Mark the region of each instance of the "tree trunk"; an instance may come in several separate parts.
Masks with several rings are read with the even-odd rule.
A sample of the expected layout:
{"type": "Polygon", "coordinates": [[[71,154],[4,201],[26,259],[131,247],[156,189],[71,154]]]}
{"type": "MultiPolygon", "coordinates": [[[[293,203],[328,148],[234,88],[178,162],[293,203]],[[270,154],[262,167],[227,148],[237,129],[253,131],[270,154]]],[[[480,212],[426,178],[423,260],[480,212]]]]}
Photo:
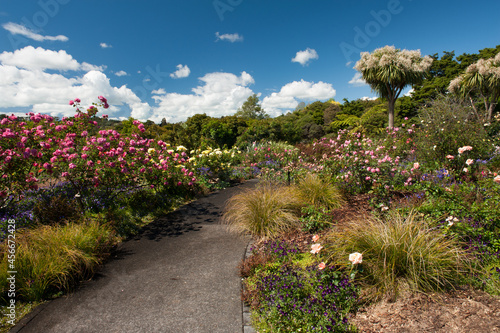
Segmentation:
{"type": "Polygon", "coordinates": [[[493,112],[497,104],[498,103],[490,103],[488,110],[487,119],[488,122],[491,122],[493,112]]]}
{"type": "Polygon", "coordinates": [[[395,103],[396,99],[389,98],[388,101],[388,127],[392,129],[394,126],[394,113],[395,103]]]}

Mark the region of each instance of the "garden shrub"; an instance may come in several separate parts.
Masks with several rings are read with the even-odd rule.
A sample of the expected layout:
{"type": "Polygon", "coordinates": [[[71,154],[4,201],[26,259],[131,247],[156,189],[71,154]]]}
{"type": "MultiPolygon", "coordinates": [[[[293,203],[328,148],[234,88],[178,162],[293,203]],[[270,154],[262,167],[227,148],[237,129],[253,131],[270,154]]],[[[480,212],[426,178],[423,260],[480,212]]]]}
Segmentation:
{"type": "Polygon", "coordinates": [[[421,128],[418,132],[418,137],[415,142],[418,146],[416,152],[417,158],[421,163],[433,168],[444,165],[454,170],[462,170],[464,161],[458,159],[458,149],[465,146],[470,146],[474,148],[466,153],[468,159],[476,160],[490,155],[493,151],[494,147],[484,127],[484,123],[476,120],[472,117],[472,107],[446,96],[440,96],[426,106],[419,110],[419,116],[421,120],[421,128]],[[449,154],[456,158],[452,160],[446,158],[449,154]]]}
{"type": "Polygon", "coordinates": [[[323,209],[319,209],[311,205],[309,205],[302,208],[301,210],[302,216],[301,214],[300,221],[302,226],[302,230],[309,233],[313,233],[320,232],[332,226],[332,223],[329,217],[327,210],[323,209]]]}
{"type": "Polygon", "coordinates": [[[338,271],[332,265],[321,270],[314,266],[310,266],[305,269],[294,265],[281,265],[274,271],[261,271],[252,278],[254,296],[252,322],[255,328],[260,332],[355,332],[355,328],[348,323],[348,313],[355,310],[357,299],[356,289],[347,276],[338,271]]]}

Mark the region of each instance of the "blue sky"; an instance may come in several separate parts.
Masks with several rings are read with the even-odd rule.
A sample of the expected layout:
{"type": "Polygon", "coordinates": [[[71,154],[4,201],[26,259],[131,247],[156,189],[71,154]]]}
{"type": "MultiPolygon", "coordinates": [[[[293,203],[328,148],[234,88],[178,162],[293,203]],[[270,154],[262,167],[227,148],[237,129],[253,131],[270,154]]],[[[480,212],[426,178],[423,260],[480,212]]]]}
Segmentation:
{"type": "Polygon", "coordinates": [[[99,94],[107,97],[111,107],[106,112],[112,118],[134,118],[144,120],[179,122],[197,113],[204,113],[216,117],[233,114],[251,94],[257,93],[265,110],[273,116],[292,110],[302,101],[355,99],[374,96],[369,87],[359,80],[353,67],[361,51],[369,51],[389,44],[402,49],[420,49],[423,56],[454,50],[457,55],[500,44],[500,27],[491,14],[500,12],[500,2],[492,0],[463,1],[393,0],[348,0],[344,1],[324,0],[110,0],[0,0],[0,113],[23,113],[29,111],[48,113],[57,116],[72,115],[75,110],[68,105],[68,100],[80,97],[84,106],[96,101],[99,94]]]}

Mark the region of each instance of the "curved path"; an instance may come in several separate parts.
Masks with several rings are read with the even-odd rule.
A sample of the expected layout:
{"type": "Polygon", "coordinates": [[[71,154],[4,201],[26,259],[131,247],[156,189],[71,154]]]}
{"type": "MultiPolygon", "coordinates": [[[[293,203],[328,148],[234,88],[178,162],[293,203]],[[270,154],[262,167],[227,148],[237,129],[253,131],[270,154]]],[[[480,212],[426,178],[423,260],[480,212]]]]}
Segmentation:
{"type": "Polygon", "coordinates": [[[225,201],[242,189],[254,186],[256,181],[249,181],[241,185],[217,192],[186,205],[148,225],[139,236],[121,244],[113,256],[102,268],[94,279],[85,283],[74,293],[54,300],[39,307],[10,331],[28,333],[54,332],[109,333],[116,332],[231,333],[242,332],[243,319],[240,292],[241,284],[236,267],[245,254],[245,249],[250,239],[229,233],[219,221],[225,201]]]}

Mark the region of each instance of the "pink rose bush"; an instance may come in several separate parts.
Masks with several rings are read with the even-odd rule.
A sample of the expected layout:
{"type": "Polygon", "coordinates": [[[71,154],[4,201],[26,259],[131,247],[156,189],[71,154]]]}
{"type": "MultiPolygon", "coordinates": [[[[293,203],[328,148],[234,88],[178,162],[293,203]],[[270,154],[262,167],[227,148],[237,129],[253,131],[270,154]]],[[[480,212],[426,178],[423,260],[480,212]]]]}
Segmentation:
{"type": "Polygon", "coordinates": [[[323,139],[313,143],[311,155],[303,158],[311,160],[310,165],[320,165],[325,166],[321,171],[335,176],[338,184],[346,191],[351,194],[364,193],[374,190],[385,196],[388,191],[393,190],[396,186],[411,185],[412,179],[416,179],[420,172],[420,164],[416,162],[409,164],[402,162],[406,157],[414,153],[413,136],[415,131],[411,129],[401,131],[397,128],[389,130],[385,139],[377,141],[366,137],[360,133],[351,133],[347,131],[339,131],[337,138],[323,139]]]}
{"type": "Polygon", "coordinates": [[[4,177],[0,178],[0,200],[18,200],[26,191],[37,189],[42,181],[54,180],[69,181],[78,193],[90,193],[93,189],[104,189],[111,193],[124,188],[153,187],[159,190],[170,190],[173,185],[189,187],[193,186],[197,181],[188,165],[189,156],[182,150],[171,150],[168,144],[162,141],[142,138],[139,133],[144,132],[144,124],[134,120],[135,130],[130,136],[125,137],[114,130],[99,130],[96,120],[97,106],[109,107],[105,98],[99,95],[100,104],[93,105],[82,112],[79,99],[74,99],[69,104],[76,108],[75,116],[57,121],[52,116],[27,113],[27,119],[19,119],[13,115],[0,121],[0,170],[4,177]]]}

